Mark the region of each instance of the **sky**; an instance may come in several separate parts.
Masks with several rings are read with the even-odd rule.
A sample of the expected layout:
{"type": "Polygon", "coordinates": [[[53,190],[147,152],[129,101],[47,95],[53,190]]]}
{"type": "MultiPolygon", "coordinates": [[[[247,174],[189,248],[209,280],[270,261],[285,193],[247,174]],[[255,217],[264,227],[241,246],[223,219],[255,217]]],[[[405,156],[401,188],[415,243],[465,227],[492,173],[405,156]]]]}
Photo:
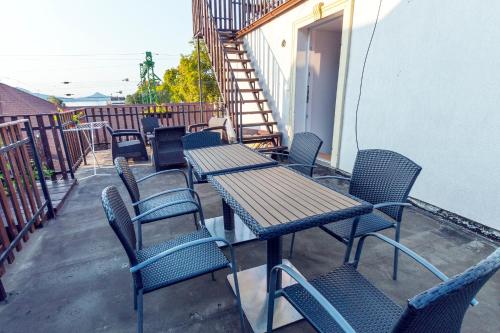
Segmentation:
{"type": "Polygon", "coordinates": [[[162,78],[165,69],[177,66],[181,54],[190,53],[192,36],[191,1],[185,0],[38,0],[0,0],[0,82],[35,92],[59,96],[70,94],[74,97],[87,96],[97,92],[109,95],[120,96],[117,92],[122,91],[124,96],[135,91],[140,80],[139,73],[139,63],[145,60],[145,51],[152,51],[155,64],[155,73],[162,78]],[[62,84],[67,80],[70,84],[62,84]]]}

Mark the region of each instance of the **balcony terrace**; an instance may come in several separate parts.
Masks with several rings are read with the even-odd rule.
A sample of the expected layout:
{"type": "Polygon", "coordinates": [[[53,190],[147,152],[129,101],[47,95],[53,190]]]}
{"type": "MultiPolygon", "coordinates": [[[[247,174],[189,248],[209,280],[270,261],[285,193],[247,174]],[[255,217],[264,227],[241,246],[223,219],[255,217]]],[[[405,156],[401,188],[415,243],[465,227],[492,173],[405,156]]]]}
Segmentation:
{"type": "MultiPolygon", "coordinates": [[[[116,185],[128,203],[129,198],[112,164],[109,150],[98,151],[98,158],[102,167],[98,172],[109,175],[90,178],[80,181],[69,195],[56,217],[30,236],[30,241],[22,251],[16,254],[16,260],[8,269],[2,280],[8,294],[7,300],[0,303],[1,332],[134,332],[136,323],[131,290],[131,280],[127,257],[105,218],[100,199],[102,189],[111,184],[116,185]]],[[[194,332],[231,332],[239,330],[238,310],[233,293],[226,280],[227,270],[216,272],[214,282],[208,274],[145,296],[145,331],[194,332]]],[[[404,212],[401,242],[423,256],[449,276],[458,273],[489,255],[498,244],[439,219],[416,207],[411,207],[404,212]]],[[[369,241],[359,270],[392,298],[403,306],[408,298],[436,284],[437,280],[427,272],[417,268],[410,260],[402,256],[398,281],[391,280],[393,252],[384,244],[369,241]]],[[[316,276],[341,264],[345,247],[317,228],[313,228],[300,233],[296,240],[293,264],[307,277],[316,276]]],[[[496,274],[478,294],[479,305],[468,310],[463,327],[463,332],[500,332],[500,322],[497,317],[500,309],[500,275],[496,274]]],[[[145,245],[193,231],[192,217],[185,216],[143,226],[145,245]]],[[[266,263],[266,247],[264,242],[255,241],[235,247],[238,271],[266,263]]],[[[209,183],[194,186],[200,196],[206,218],[222,215],[221,199],[209,183]]],[[[143,186],[146,195],[182,185],[178,177],[166,175],[143,186]]],[[[149,163],[135,162],[132,169],[139,178],[155,171],[149,163]]],[[[282,332],[307,332],[313,330],[304,320],[279,330],[282,332]]],[[[92,173],[92,166],[82,166],[76,172],[76,178],[82,178],[92,173]]],[[[284,255],[287,256],[290,237],[284,237],[284,255]]],[[[321,167],[316,174],[330,174],[332,170],[321,167]]]]}

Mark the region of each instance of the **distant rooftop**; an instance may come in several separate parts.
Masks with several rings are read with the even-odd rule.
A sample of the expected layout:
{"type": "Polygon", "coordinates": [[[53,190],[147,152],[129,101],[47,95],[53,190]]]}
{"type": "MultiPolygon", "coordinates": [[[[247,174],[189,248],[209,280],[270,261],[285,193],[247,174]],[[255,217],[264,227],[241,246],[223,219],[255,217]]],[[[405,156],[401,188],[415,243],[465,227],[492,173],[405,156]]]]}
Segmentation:
{"type": "Polygon", "coordinates": [[[0,83],[0,115],[8,116],[9,115],[26,115],[48,113],[56,112],[56,107],[51,103],[41,98],[34,96],[19,89],[0,83]]]}

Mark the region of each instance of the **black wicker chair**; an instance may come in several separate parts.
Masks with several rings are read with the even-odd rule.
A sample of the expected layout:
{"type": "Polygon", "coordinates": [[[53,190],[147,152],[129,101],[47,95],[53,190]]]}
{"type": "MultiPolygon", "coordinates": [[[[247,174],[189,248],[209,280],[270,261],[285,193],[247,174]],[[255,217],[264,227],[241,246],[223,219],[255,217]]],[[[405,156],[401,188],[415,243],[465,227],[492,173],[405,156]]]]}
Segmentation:
{"type": "MultiPolygon", "coordinates": [[[[400,228],[404,206],[411,206],[407,201],[409,193],[415,181],[421,170],[420,166],[404,156],[389,150],[372,149],[358,151],[351,178],[332,176],[317,177],[314,179],[337,179],[350,181],[349,194],[374,204],[374,208],[379,210],[396,221],[395,222],[375,213],[364,215],[358,218],[345,220],[325,225],[320,228],[338,240],[347,245],[344,262],[348,262],[354,239],[370,232],[376,232],[395,227],[395,239],[398,243],[400,239],[400,228]]],[[[396,247],[394,255],[394,264],[393,279],[397,279],[398,251],[396,247]]],[[[292,256],[295,233],[292,237],[290,253],[292,256]]]]}
{"type": "Polygon", "coordinates": [[[186,132],[184,126],[177,126],[173,127],[154,128],[154,136],[152,139],[153,160],[157,172],[163,168],[175,165],[181,165],[185,163],[183,151],[182,138],[186,132]]]}
{"type": "Polygon", "coordinates": [[[228,119],[224,117],[211,117],[207,123],[202,123],[196,124],[189,126],[188,131],[192,133],[200,131],[210,131],[215,132],[220,134],[222,143],[224,144],[228,144],[229,140],[226,126],[228,119]]]}
{"type": "MultiPolygon", "coordinates": [[[[188,134],[182,137],[183,149],[186,150],[196,149],[214,146],[218,146],[222,145],[221,136],[218,132],[205,131],[188,134]]],[[[206,183],[207,181],[205,177],[199,176],[193,169],[192,172],[196,180],[196,183],[206,183]]]]}
{"type": "Polygon", "coordinates": [[[286,166],[309,176],[312,176],[317,156],[323,142],[318,136],[313,133],[307,132],[303,132],[295,134],[289,151],[285,150],[281,152],[269,151],[262,151],[263,154],[268,154],[279,157],[287,157],[288,164],[286,166]]]}
{"type": "Polygon", "coordinates": [[[159,119],[158,118],[154,116],[149,116],[151,117],[147,117],[141,118],[141,122],[144,136],[146,139],[146,143],[150,143],[152,138],[154,137],[154,131],[155,129],[160,127],[159,119]]]}
{"type": "Polygon", "coordinates": [[[475,296],[486,282],[491,278],[500,267],[500,249],[498,249],[484,260],[459,275],[449,278],[423,258],[401,244],[379,234],[371,233],[362,236],[358,245],[354,261],[308,282],[288,265],[277,265],[272,269],[268,304],[268,332],[272,332],[274,301],[276,297],[284,296],[318,332],[385,332],[400,333],[404,332],[455,333],[460,332],[464,316],[470,305],[476,305],[475,296]],[[378,289],[357,271],[363,245],[366,237],[374,237],[387,243],[412,258],[444,282],[437,285],[411,298],[404,309],[378,289]],[[276,291],[277,273],[282,270],[298,283],[276,291]]]}
{"type": "MultiPolygon", "coordinates": [[[[104,189],[102,193],[102,203],[109,223],[125,250],[128,257],[133,280],[134,308],[137,312],[137,332],[143,332],[143,295],[171,285],[226,268],[230,269],[234,277],[237,302],[239,309],[241,327],[244,331],[243,313],[241,307],[238,283],[236,271],[237,267],[232,246],[222,238],[212,237],[205,227],[201,206],[197,206],[201,216],[202,229],[186,234],[165,242],[159,243],[143,249],[140,238],[136,236],[133,223],[140,225],[139,217],[131,218],[123,201],[116,187],[111,186],[104,189]],[[217,242],[222,242],[226,244],[231,255],[229,260],[218,247],[217,242]]],[[[162,207],[158,207],[150,211],[158,210],[162,207]]],[[[199,205],[194,200],[192,205],[199,205]]]]}
{"type": "Polygon", "coordinates": [[[148,160],[148,156],[145,145],[144,140],[140,132],[136,130],[132,129],[121,129],[113,130],[110,126],[106,126],[107,129],[111,137],[112,145],[112,156],[113,160],[119,156],[127,158],[134,158],[139,157],[148,160]],[[128,140],[129,136],[136,139],[128,140]],[[121,140],[124,136],[127,140],[121,140]]]}
{"type": "Polygon", "coordinates": [[[197,217],[197,213],[201,215],[202,213],[200,209],[201,203],[198,194],[193,190],[189,188],[187,178],[184,172],[178,169],[166,170],[154,173],[137,180],[129,166],[126,159],[119,157],[114,160],[114,165],[130,196],[138,222],[138,228],[139,237],[142,237],[141,226],[143,224],[183,215],[189,214],[193,214],[195,226],[198,229],[197,217]],[[186,184],[186,188],[177,188],[163,191],[142,199],[140,195],[139,184],[145,181],[161,174],[178,174],[182,176],[186,184]],[[159,210],[158,207],[164,207],[159,210]]]}

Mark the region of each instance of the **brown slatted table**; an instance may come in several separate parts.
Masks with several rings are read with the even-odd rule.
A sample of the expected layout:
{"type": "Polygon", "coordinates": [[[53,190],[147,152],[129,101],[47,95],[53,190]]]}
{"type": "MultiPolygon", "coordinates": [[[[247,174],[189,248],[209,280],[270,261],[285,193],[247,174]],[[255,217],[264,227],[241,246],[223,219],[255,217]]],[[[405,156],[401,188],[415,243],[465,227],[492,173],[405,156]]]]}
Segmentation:
{"type": "MultiPolygon", "coordinates": [[[[369,213],[374,209],[372,205],[351,196],[340,193],[294,171],[284,167],[278,166],[207,177],[226,202],[255,235],[258,239],[267,241],[267,265],[249,269],[238,273],[243,308],[254,332],[264,332],[266,327],[266,319],[267,283],[272,268],[282,263],[282,236],[288,234],[329,223],[359,216],[369,213]]],[[[302,318],[286,300],[281,298],[275,309],[275,327],[281,327],[302,318]]],[[[279,276],[278,281],[278,289],[283,285],[294,283],[288,278],[279,276]]],[[[229,281],[233,287],[233,279],[228,275],[229,281]]]]}
{"type": "MultiPolygon", "coordinates": [[[[198,179],[203,180],[208,176],[223,174],[244,170],[267,167],[276,165],[278,162],[267,157],[241,144],[233,144],[231,145],[223,145],[190,150],[186,150],[184,153],[188,163],[188,168],[189,186],[193,189],[193,172],[195,172],[198,179]]],[[[252,240],[256,238],[254,234],[241,220],[223,200],[223,216],[205,220],[206,227],[213,236],[226,238],[231,244],[240,244],[252,240]]]]}

